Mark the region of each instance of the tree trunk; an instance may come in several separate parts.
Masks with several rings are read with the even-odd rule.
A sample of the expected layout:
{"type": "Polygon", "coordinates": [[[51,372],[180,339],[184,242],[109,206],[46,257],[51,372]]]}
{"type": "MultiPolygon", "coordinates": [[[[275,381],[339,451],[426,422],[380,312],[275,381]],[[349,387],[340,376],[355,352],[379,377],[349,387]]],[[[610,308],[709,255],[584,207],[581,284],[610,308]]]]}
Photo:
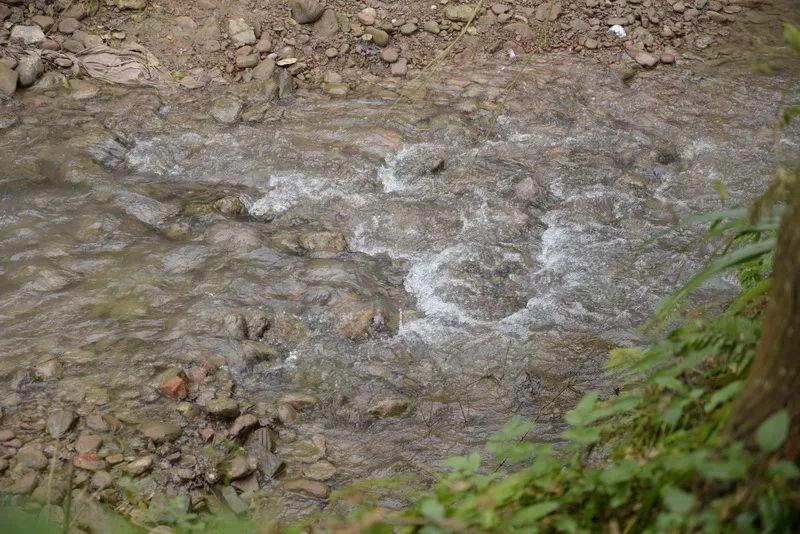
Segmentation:
{"type": "Polygon", "coordinates": [[[793,188],[779,232],[773,276],[773,283],[764,317],[762,336],[743,391],[735,407],[728,425],[729,436],[734,439],[749,439],[761,423],[772,414],[782,409],[788,409],[791,420],[789,434],[784,450],[789,458],[796,459],[800,456],[800,183],[793,188]]]}

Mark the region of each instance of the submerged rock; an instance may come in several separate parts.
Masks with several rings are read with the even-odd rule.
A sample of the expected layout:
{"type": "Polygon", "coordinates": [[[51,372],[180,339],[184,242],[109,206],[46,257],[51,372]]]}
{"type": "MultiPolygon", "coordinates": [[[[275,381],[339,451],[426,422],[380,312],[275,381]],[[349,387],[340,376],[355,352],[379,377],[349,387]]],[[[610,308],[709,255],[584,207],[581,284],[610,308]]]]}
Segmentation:
{"type": "Polygon", "coordinates": [[[58,409],[49,416],[47,420],[46,427],[48,432],[52,437],[57,439],[61,437],[71,429],[76,422],[78,418],[77,414],[73,411],[68,409],[58,409]]]}
{"type": "Polygon", "coordinates": [[[286,481],[283,485],[284,490],[301,495],[302,496],[317,499],[327,499],[330,493],[329,487],[323,483],[315,480],[305,479],[304,478],[286,481]]]}
{"type": "Polygon", "coordinates": [[[155,443],[159,444],[175,440],[182,434],[182,430],[179,426],[172,424],[153,420],[142,423],[139,427],[140,432],[155,443]]]}
{"type": "Polygon", "coordinates": [[[409,401],[402,399],[387,399],[380,401],[369,408],[368,414],[383,418],[398,416],[406,412],[410,405],[409,401]]]}

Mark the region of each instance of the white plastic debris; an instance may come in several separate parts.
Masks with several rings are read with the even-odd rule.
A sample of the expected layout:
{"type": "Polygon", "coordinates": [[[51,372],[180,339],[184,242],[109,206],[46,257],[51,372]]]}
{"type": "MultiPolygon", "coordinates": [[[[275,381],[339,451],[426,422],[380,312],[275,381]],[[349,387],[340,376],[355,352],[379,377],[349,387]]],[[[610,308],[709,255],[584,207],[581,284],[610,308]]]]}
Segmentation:
{"type": "Polygon", "coordinates": [[[620,25],[614,25],[609,28],[608,32],[610,32],[614,33],[617,37],[622,38],[626,37],[626,32],[624,28],[620,25]]]}

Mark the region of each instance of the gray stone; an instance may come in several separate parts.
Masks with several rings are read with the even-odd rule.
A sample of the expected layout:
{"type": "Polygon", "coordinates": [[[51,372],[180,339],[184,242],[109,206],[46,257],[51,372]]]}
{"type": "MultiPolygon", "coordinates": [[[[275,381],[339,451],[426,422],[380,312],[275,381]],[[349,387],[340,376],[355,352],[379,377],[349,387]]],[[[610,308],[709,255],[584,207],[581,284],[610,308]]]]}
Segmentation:
{"type": "Polygon", "coordinates": [[[225,418],[233,418],[239,415],[239,404],[236,400],[226,397],[216,398],[211,400],[206,403],[205,409],[208,414],[216,417],[225,418]]]}
{"type": "Polygon", "coordinates": [[[297,479],[284,482],[283,487],[285,491],[316,499],[326,499],[330,493],[328,486],[321,482],[315,480],[305,479],[297,479]]]}
{"type": "Polygon", "coordinates": [[[255,415],[249,414],[244,414],[237,417],[232,426],[229,432],[229,434],[233,436],[237,436],[243,432],[252,428],[257,425],[258,419],[255,415]]]}
{"type": "Polygon", "coordinates": [[[179,426],[154,420],[143,422],[139,427],[140,432],[155,443],[159,444],[175,440],[182,434],[182,430],[179,426]]]}
{"type": "Polygon", "coordinates": [[[231,460],[226,469],[226,474],[229,480],[236,480],[247,476],[253,473],[257,467],[257,463],[256,459],[251,457],[237,456],[231,460]]]}
{"type": "Polygon", "coordinates": [[[325,9],[325,7],[323,3],[316,0],[289,0],[289,5],[293,19],[302,24],[307,24],[315,22],[321,18],[325,9]]]}
{"type": "Polygon", "coordinates": [[[45,33],[53,26],[54,22],[54,18],[44,15],[38,15],[31,18],[32,22],[33,22],[42,28],[45,33]]]}
{"type": "Polygon", "coordinates": [[[12,42],[21,42],[26,45],[35,45],[44,41],[46,37],[41,27],[37,25],[30,26],[16,25],[11,29],[10,40],[12,42]]]}
{"type": "Polygon", "coordinates": [[[111,486],[113,481],[111,475],[106,471],[99,470],[95,472],[92,477],[90,483],[92,488],[96,490],[101,490],[111,486]]]}
{"type": "Polygon", "coordinates": [[[99,88],[90,82],[84,80],[74,79],[69,82],[70,86],[70,98],[77,100],[82,100],[94,97],[99,92],[99,88]]]}
{"type": "Polygon", "coordinates": [[[429,33],[434,34],[439,34],[441,30],[439,24],[434,20],[428,20],[423,23],[423,30],[429,33]]]}
{"type": "Polygon", "coordinates": [[[69,431],[77,421],[77,415],[74,411],[67,409],[58,409],[49,415],[46,426],[48,432],[52,437],[57,439],[61,437],[69,431]]]}
{"type": "Polygon", "coordinates": [[[253,45],[256,43],[256,39],[253,27],[246,23],[242,18],[229,20],[228,26],[229,30],[229,35],[236,46],[253,45]]]}
{"type": "Polygon", "coordinates": [[[39,471],[43,469],[48,465],[48,461],[42,451],[32,446],[26,445],[19,449],[15,458],[16,465],[24,468],[39,471]]]}
{"type": "Polygon", "coordinates": [[[411,35],[415,33],[418,29],[417,25],[412,23],[408,23],[401,25],[399,29],[401,34],[406,35],[411,35]]]}
{"type": "Polygon", "coordinates": [[[409,401],[402,399],[387,399],[380,401],[369,408],[368,412],[372,415],[383,418],[389,417],[398,416],[406,412],[409,406],[409,401]]]}
{"type": "Polygon", "coordinates": [[[77,19],[71,18],[63,18],[58,24],[58,28],[59,32],[67,34],[72,34],[81,28],[81,23],[77,19]]]}
{"type": "Polygon", "coordinates": [[[44,72],[44,64],[40,56],[36,54],[30,54],[20,58],[16,70],[18,74],[18,82],[21,87],[28,87],[34,84],[44,72]]]}
{"type": "Polygon", "coordinates": [[[382,60],[388,63],[394,63],[399,59],[400,55],[400,51],[393,47],[386,47],[381,51],[380,55],[382,60]]]}
{"type": "Polygon", "coordinates": [[[321,481],[327,480],[333,477],[338,469],[326,460],[321,460],[303,467],[303,475],[307,478],[314,480],[321,481]]]}
{"type": "Polygon", "coordinates": [[[0,93],[9,96],[13,95],[16,89],[18,80],[18,75],[16,71],[8,67],[4,62],[0,61],[0,93]]]}
{"type": "Polygon", "coordinates": [[[147,6],[148,0],[115,0],[117,7],[122,10],[143,10],[147,6]]]}
{"type": "Polygon", "coordinates": [[[242,101],[235,97],[231,96],[224,96],[215,100],[209,113],[215,120],[224,124],[233,124],[239,120],[243,107],[242,101]]]}
{"type": "Polygon", "coordinates": [[[472,16],[473,12],[475,11],[475,7],[471,5],[462,4],[460,5],[452,5],[445,8],[445,16],[448,20],[458,22],[468,22],[472,16]]]}
{"type": "Polygon", "coordinates": [[[132,461],[125,467],[125,472],[132,475],[136,476],[144,473],[148,471],[152,468],[153,462],[153,456],[145,456],[132,461]]]}
{"type": "Polygon", "coordinates": [[[254,80],[258,80],[260,81],[267,80],[271,78],[276,68],[274,59],[270,58],[266,58],[259,63],[253,70],[252,74],[254,80]]]}
{"type": "Polygon", "coordinates": [[[372,41],[377,45],[381,47],[387,46],[389,42],[389,37],[388,33],[375,27],[367,27],[364,32],[368,34],[372,37],[372,41]]]}
{"type": "Polygon", "coordinates": [[[236,57],[236,66],[241,69],[248,68],[252,68],[257,66],[259,62],[259,54],[249,54],[247,55],[241,55],[236,57]]]}
{"type": "Polygon", "coordinates": [[[320,18],[313,25],[313,34],[320,39],[327,39],[337,34],[339,30],[339,22],[333,9],[326,9],[320,18]]]}
{"type": "Polygon", "coordinates": [[[230,486],[226,486],[221,490],[221,494],[226,503],[235,514],[241,514],[247,511],[247,506],[237,494],[235,489],[230,486]]]}
{"type": "Polygon", "coordinates": [[[32,492],[36,485],[38,476],[36,472],[32,471],[25,472],[9,486],[3,489],[4,491],[10,494],[21,495],[26,495],[32,492]]]}
{"type": "Polygon", "coordinates": [[[647,68],[651,68],[655,66],[659,61],[657,57],[649,53],[644,51],[639,51],[634,56],[635,61],[640,65],[647,68]]]}

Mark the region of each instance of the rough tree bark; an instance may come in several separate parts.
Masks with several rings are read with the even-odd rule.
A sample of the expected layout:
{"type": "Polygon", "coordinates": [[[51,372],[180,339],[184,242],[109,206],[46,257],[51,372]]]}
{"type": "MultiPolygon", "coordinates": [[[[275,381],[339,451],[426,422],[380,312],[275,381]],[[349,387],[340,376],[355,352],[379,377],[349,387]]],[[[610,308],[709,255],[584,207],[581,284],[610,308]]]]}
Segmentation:
{"type": "Polygon", "coordinates": [[[763,421],[778,410],[788,409],[791,419],[789,434],[783,451],[792,459],[800,458],[800,183],[793,188],[779,232],[773,276],[773,284],[764,317],[763,330],[754,360],[742,394],[735,407],[728,426],[729,435],[734,439],[749,439],[763,421]]]}

